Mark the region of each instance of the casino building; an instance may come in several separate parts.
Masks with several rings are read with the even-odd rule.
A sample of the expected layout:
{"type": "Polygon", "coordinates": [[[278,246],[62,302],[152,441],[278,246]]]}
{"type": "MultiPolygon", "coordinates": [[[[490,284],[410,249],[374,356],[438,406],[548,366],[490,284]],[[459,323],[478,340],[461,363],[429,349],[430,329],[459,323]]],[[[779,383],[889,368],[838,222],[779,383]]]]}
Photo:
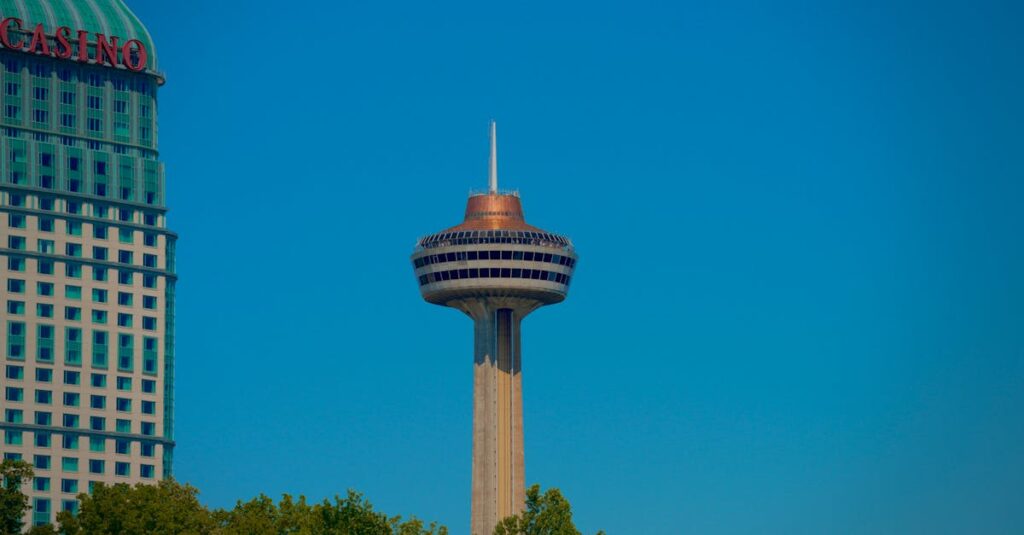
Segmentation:
{"type": "Polygon", "coordinates": [[[97,484],[155,482],[170,475],[173,448],[174,264],[175,235],[166,228],[164,167],[157,152],[157,90],[164,82],[153,43],[145,27],[121,0],[0,0],[0,274],[0,435],[0,451],[5,459],[22,459],[34,465],[36,477],[26,488],[32,509],[26,520],[31,524],[54,522],[57,511],[77,509],[76,496],[97,484]]]}

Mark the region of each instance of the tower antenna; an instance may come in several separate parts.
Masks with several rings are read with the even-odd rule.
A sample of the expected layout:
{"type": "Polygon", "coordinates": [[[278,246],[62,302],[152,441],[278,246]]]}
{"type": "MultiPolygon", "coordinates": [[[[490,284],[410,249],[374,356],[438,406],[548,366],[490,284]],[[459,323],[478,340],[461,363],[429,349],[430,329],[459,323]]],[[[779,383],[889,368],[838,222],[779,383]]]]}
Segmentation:
{"type": "Polygon", "coordinates": [[[497,171],[497,158],[496,123],[493,119],[490,123],[490,149],[489,172],[489,190],[490,194],[498,194],[497,171]]]}

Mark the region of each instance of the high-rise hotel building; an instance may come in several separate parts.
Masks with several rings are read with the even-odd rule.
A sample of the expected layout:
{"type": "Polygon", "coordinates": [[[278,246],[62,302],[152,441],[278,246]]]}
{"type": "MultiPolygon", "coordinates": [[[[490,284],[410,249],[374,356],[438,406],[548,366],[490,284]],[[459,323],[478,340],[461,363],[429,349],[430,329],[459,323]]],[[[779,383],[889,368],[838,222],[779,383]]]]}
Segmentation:
{"type": "Polygon", "coordinates": [[[150,35],[134,14],[119,0],[0,0],[0,257],[0,421],[2,457],[32,463],[36,476],[27,489],[32,509],[27,520],[34,525],[54,521],[57,512],[77,508],[76,495],[99,483],[156,481],[170,475],[173,444],[173,369],[174,253],[175,235],[166,228],[164,169],[157,152],[157,90],[163,81],[150,35]]]}

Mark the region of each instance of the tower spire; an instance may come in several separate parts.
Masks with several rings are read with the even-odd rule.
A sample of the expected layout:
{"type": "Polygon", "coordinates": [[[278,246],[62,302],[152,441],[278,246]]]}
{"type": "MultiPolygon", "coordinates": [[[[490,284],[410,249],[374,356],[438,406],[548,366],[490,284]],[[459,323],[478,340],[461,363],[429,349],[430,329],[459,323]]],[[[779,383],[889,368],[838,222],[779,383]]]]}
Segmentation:
{"type": "Polygon", "coordinates": [[[497,158],[496,123],[493,119],[490,123],[490,149],[489,172],[489,194],[498,194],[497,173],[497,158]]]}

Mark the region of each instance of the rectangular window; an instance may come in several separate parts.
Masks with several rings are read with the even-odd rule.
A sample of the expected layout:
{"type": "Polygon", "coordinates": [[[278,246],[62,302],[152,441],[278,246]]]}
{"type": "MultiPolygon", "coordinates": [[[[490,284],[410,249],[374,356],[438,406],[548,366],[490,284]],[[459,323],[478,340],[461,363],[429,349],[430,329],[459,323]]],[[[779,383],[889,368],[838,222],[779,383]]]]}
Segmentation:
{"type": "Polygon", "coordinates": [[[78,458],[68,457],[62,457],[62,470],[66,472],[78,472],[78,458]]]}
{"type": "Polygon", "coordinates": [[[98,303],[106,303],[108,300],[108,294],[107,290],[101,289],[92,289],[92,301],[98,303]]]}
{"type": "Polygon", "coordinates": [[[103,474],[105,470],[105,462],[102,460],[94,459],[89,461],[89,472],[92,474],[103,474]]]}
{"type": "Polygon", "coordinates": [[[81,300],[81,286],[65,285],[65,297],[68,299],[81,300]]]}

